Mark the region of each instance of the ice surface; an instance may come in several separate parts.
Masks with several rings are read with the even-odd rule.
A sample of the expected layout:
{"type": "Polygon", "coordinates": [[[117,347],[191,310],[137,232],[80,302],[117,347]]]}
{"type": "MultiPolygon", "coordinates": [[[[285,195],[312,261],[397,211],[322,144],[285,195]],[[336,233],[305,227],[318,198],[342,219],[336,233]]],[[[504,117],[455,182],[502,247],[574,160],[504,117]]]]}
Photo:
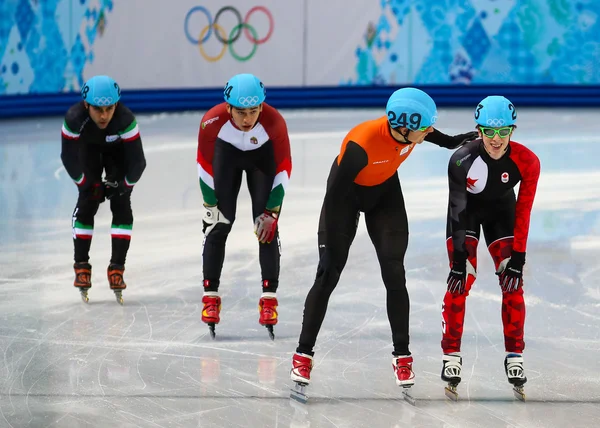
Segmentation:
{"type": "MultiPolygon", "coordinates": [[[[228,244],[221,289],[223,301],[222,319],[213,342],[201,320],[202,274],[201,196],[196,175],[196,139],[201,112],[138,117],[149,167],[132,195],[135,223],[126,274],[125,306],[117,305],[104,277],[110,253],[109,210],[105,203],[98,213],[91,255],[94,285],[86,306],[73,287],[71,221],[77,190],[60,165],[60,118],[3,121],[0,141],[0,427],[591,427],[600,425],[600,263],[600,138],[597,131],[598,110],[521,109],[516,139],[533,149],[541,159],[542,173],[532,217],[525,281],[527,311],[525,360],[528,403],[516,402],[503,372],[504,351],[500,313],[500,293],[487,251],[481,245],[479,277],[469,298],[463,346],[464,369],[459,403],[447,401],[440,378],[441,305],[448,271],[444,239],[447,192],[445,172],[450,151],[425,143],[399,168],[412,232],[405,264],[411,300],[411,347],[417,379],[413,392],[418,402],[414,408],[402,399],[391,369],[391,336],[385,310],[385,296],[376,257],[362,221],[345,270],[333,296],[317,343],[309,403],[305,407],[289,401],[289,369],[299,334],[304,300],[313,280],[317,262],[316,229],[327,173],[345,133],[356,123],[382,114],[375,110],[313,110],[284,112],[291,134],[294,167],[281,219],[282,269],[279,296],[280,323],[275,327],[276,341],[270,342],[266,329],[258,325],[257,303],[261,292],[257,251],[247,189],[242,186],[237,218],[228,244]]],[[[450,134],[473,129],[472,109],[441,109],[438,128],[450,134]]]]}

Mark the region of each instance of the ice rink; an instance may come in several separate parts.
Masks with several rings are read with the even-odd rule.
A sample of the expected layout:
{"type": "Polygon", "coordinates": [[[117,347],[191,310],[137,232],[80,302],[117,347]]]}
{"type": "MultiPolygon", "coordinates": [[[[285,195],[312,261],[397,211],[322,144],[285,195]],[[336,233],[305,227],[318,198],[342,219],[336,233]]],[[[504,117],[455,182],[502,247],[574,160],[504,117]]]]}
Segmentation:
{"type": "MultiPolygon", "coordinates": [[[[448,269],[445,245],[447,190],[446,170],[451,151],[424,142],[399,169],[410,222],[410,240],[406,260],[407,282],[411,298],[411,350],[415,359],[416,385],[412,388],[416,407],[403,400],[393,378],[391,335],[385,308],[385,293],[375,254],[362,219],[346,268],[335,291],[317,343],[308,405],[291,404],[289,372],[301,325],[303,303],[315,275],[317,260],[316,228],[328,170],[346,132],[358,122],[380,116],[384,110],[284,110],[291,136],[293,168],[280,222],[282,265],[279,292],[279,322],[274,343],[258,322],[257,304],[261,292],[257,240],[253,233],[248,192],[243,182],[236,222],[230,235],[221,286],[223,305],[216,341],[211,339],[201,318],[202,278],[202,198],[197,179],[196,138],[202,112],[137,116],[148,165],[132,196],[135,219],[126,272],[125,306],[118,305],[106,282],[106,269],[110,255],[110,211],[107,203],[99,208],[92,247],[93,285],[87,306],[73,287],[71,216],[78,192],[59,161],[61,117],[2,121],[0,130],[0,427],[326,427],[600,427],[600,137],[597,126],[600,110],[521,109],[515,139],[532,149],[541,159],[542,172],[532,215],[525,278],[527,312],[525,362],[527,403],[516,401],[503,371],[504,348],[500,312],[501,295],[485,245],[479,245],[479,277],[469,297],[462,354],[464,362],[459,403],[446,400],[441,379],[441,306],[448,269]]],[[[440,109],[437,127],[450,135],[473,129],[472,109],[440,109]]]]}

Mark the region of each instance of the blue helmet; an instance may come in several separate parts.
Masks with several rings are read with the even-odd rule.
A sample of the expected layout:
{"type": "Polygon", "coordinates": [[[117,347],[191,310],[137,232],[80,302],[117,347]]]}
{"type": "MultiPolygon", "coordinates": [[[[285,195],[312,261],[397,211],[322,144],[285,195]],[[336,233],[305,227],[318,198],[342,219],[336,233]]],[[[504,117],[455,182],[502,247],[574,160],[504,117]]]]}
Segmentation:
{"type": "Polygon", "coordinates": [[[232,77],[226,84],[224,90],[224,100],[231,105],[237,108],[248,108],[255,107],[263,103],[266,97],[266,90],[262,82],[257,77],[252,74],[239,74],[232,77]]]}
{"type": "Polygon", "coordinates": [[[108,76],[103,75],[99,75],[91,78],[84,84],[81,90],[81,94],[84,101],[93,106],[109,106],[115,104],[119,101],[121,95],[121,91],[119,86],[113,79],[108,76]]]}
{"type": "Polygon", "coordinates": [[[433,125],[437,119],[437,109],[434,100],[427,94],[421,90],[410,87],[397,90],[393,93],[388,100],[386,108],[389,123],[392,128],[405,127],[413,131],[423,127],[428,127],[433,125]]]}
{"type": "Polygon", "coordinates": [[[475,120],[478,125],[490,127],[502,127],[511,126],[516,123],[517,113],[515,108],[511,101],[502,96],[488,96],[479,103],[474,114],[475,120]]]}

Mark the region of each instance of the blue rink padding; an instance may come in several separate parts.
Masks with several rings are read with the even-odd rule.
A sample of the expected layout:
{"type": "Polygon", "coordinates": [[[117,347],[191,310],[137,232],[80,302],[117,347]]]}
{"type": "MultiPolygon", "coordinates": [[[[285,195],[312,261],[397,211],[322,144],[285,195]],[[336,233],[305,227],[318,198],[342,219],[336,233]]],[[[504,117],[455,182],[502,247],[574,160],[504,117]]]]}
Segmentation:
{"type": "MultiPolygon", "coordinates": [[[[600,86],[566,85],[512,85],[508,86],[488,85],[455,86],[439,85],[417,86],[428,92],[435,100],[438,106],[452,107],[471,107],[486,96],[496,94],[505,96],[520,107],[530,106],[541,107],[600,107],[600,86]]],[[[267,87],[267,102],[277,108],[353,108],[382,107],[389,96],[398,86],[346,86],[342,87],[267,87]]],[[[222,88],[202,89],[124,90],[122,99],[135,113],[170,112],[206,110],[222,100],[222,88]]],[[[0,96],[0,118],[9,118],[63,115],[68,107],[80,99],[78,92],[66,93],[14,95],[0,96]]]]}

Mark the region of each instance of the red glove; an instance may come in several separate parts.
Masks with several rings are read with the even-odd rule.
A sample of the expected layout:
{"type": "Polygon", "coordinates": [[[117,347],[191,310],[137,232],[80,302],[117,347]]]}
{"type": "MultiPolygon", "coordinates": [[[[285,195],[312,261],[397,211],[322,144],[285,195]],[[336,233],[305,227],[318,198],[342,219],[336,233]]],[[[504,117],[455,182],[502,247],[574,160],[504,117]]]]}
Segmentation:
{"type": "Polygon", "coordinates": [[[266,211],[255,219],[255,233],[258,238],[259,242],[264,243],[270,243],[275,237],[277,229],[278,215],[277,213],[264,210],[266,211]]]}

